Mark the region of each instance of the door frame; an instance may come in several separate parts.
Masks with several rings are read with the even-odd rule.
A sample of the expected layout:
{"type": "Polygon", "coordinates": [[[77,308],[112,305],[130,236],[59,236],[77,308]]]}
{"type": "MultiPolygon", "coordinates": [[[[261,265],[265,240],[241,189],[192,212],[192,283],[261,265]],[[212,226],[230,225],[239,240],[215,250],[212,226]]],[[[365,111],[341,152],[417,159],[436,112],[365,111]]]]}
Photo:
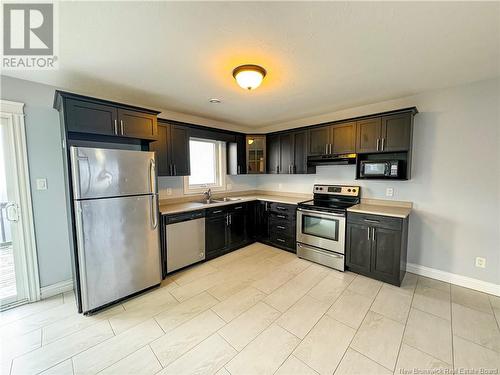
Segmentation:
{"type": "Polygon", "coordinates": [[[35,236],[32,204],[31,189],[28,163],[24,113],[24,103],[9,101],[0,99],[0,116],[8,120],[12,126],[14,145],[15,159],[19,198],[19,204],[20,208],[19,219],[21,236],[20,240],[20,249],[24,249],[18,254],[19,262],[17,263],[22,269],[23,285],[25,289],[25,298],[7,305],[12,306],[40,300],[40,285],[36,243],[35,236]]]}

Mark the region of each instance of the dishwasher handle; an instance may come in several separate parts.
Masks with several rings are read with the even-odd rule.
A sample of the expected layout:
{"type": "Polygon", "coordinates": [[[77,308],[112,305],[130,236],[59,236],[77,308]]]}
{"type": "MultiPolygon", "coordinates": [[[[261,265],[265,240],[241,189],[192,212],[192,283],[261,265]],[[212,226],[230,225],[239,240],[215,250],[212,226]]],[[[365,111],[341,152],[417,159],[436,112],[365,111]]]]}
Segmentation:
{"type": "Polygon", "coordinates": [[[182,222],[199,219],[200,218],[204,218],[206,213],[202,210],[198,211],[196,211],[177,214],[166,215],[166,219],[165,221],[167,225],[182,222]]]}

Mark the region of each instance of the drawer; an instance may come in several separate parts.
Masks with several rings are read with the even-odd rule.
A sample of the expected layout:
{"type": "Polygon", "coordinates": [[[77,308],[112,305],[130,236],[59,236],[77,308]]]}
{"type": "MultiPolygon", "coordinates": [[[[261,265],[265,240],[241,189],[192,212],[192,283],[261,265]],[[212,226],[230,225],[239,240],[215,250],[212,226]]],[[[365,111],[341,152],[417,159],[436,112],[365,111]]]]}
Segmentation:
{"type": "Polygon", "coordinates": [[[272,217],[269,223],[269,229],[271,233],[276,233],[280,235],[286,236],[295,237],[296,231],[296,226],[295,221],[283,220],[277,220],[273,218],[272,217]]]}
{"type": "Polygon", "coordinates": [[[293,250],[295,250],[296,245],[296,241],[295,236],[289,236],[283,235],[279,233],[271,232],[270,235],[270,242],[280,247],[284,247],[293,250]]]}
{"type": "Polygon", "coordinates": [[[225,215],[228,211],[228,207],[226,206],[218,206],[220,207],[215,207],[206,209],[206,216],[209,217],[214,216],[225,215]]]}
{"type": "Polygon", "coordinates": [[[347,212],[347,222],[356,223],[367,225],[374,227],[378,227],[396,230],[401,230],[402,228],[403,219],[379,215],[375,215],[355,213],[347,212]]]}
{"type": "Polygon", "coordinates": [[[247,209],[247,203],[238,203],[240,204],[235,204],[228,206],[227,207],[227,211],[230,212],[237,212],[246,211],[247,209]]]}
{"type": "Polygon", "coordinates": [[[296,205],[286,204],[274,202],[270,202],[268,206],[269,207],[269,211],[277,213],[280,213],[289,216],[294,216],[296,211],[297,206],[296,205]]]}
{"type": "Polygon", "coordinates": [[[202,209],[197,211],[192,211],[181,213],[164,215],[164,219],[166,224],[172,224],[180,222],[192,220],[200,218],[205,217],[205,213],[202,209]]]}
{"type": "Polygon", "coordinates": [[[279,221],[286,223],[295,222],[296,220],[295,215],[288,215],[287,213],[277,212],[270,212],[269,215],[270,220],[279,221]]]}

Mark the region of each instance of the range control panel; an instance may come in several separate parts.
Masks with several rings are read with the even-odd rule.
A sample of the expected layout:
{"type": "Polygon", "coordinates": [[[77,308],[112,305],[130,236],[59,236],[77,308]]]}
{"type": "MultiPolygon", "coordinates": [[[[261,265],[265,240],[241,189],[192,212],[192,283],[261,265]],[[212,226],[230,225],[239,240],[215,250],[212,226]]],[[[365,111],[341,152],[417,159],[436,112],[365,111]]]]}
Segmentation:
{"type": "Polygon", "coordinates": [[[349,196],[358,197],[360,194],[360,186],[353,186],[331,185],[314,185],[313,193],[318,194],[327,194],[336,195],[349,196]]]}

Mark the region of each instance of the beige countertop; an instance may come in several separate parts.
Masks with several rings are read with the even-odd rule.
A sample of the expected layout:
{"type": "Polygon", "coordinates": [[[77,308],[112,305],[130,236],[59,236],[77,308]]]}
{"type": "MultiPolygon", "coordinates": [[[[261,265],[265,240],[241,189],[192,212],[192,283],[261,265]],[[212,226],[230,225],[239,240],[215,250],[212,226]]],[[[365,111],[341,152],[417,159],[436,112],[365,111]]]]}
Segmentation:
{"type": "Polygon", "coordinates": [[[296,204],[309,199],[304,197],[295,197],[265,194],[251,194],[253,195],[232,196],[232,198],[241,198],[238,200],[234,200],[225,202],[205,204],[198,202],[165,203],[160,204],[160,211],[162,215],[177,213],[186,212],[209,208],[223,206],[232,204],[236,204],[240,202],[247,202],[257,200],[267,201],[288,204],[296,204]]]}
{"type": "Polygon", "coordinates": [[[405,218],[409,216],[411,212],[412,208],[412,202],[398,202],[394,201],[374,200],[362,200],[362,202],[347,209],[348,212],[360,213],[378,215],[394,217],[405,218]]]}

